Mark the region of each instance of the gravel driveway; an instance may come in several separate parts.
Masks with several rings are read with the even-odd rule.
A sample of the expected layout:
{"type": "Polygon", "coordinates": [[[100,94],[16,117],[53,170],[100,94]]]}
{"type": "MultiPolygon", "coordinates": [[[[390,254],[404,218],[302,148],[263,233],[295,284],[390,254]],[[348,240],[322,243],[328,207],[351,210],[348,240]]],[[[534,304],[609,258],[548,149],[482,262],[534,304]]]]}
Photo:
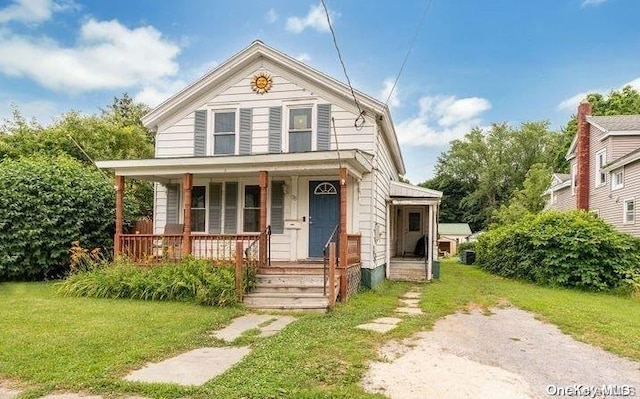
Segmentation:
{"type": "Polygon", "coordinates": [[[603,397],[607,390],[617,385],[618,397],[629,396],[640,397],[640,363],[621,358],[593,346],[579,342],[564,334],[557,327],[537,321],[531,313],[512,308],[494,309],[488,317],[477,310],[468,314],[458,313],[439,320],[432,331],[420,333],[407,341],[390,343],[380,350],[383,361],[372,363],[363,381],[366,391],[382,393],[392,398],[511,398],[592,397],[603,397]]]}

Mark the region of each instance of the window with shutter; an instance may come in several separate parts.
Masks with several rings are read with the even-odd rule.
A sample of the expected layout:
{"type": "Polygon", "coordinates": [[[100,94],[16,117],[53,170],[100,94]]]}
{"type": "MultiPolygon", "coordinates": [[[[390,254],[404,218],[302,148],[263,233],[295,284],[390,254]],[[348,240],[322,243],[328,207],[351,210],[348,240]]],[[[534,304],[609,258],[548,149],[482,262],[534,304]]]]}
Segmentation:
{"type": "Polygon", "coordinates": [[[213,155],[230,155],[235,154],[236,130],[236,111],[214,111],[214,118],[213,143],[213,155]]]}
{"type": "Polygon", "coordinates": [[[282,234],[284,231],[284,189],[285,185],[283,181],[273,181],[271,185],[271,200],[270,221],[271,229],[273,234],[282,234]]]}

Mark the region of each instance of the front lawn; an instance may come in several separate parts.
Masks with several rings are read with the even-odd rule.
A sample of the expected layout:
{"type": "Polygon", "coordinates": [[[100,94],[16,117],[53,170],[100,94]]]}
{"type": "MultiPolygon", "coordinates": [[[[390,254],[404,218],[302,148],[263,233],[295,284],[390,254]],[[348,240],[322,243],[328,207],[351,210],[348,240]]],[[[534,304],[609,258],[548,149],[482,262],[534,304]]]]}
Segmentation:
{"type": "Polygon", "coordinates": [[[437,319],[458,310],[473,307],[486,308],[509,303],[534,312],[576,338],[640,361],[640,300],[571,290],[545,288],[495,277],[477,268],[444,261],[440,281],[423,285],[422,308],[426,313],[403,322],[396,330],[384,335],[352,328],[377,317],[391,316],[399,303],[397,298],[412,285],[405,283],[384,283],[375,290],[362,292],[328,314],[299,314],[299,320],[274,337],[261,339],[250,335],[239,340],[239,344],[253,346],[253,352],[227,373],[201,387],[187,388],[172,385],[131,383],[120,380],[130,370],[150,360],[159,360],[194,347],[222,345],[206,334],[242,312],[239,308],[215,308],[182,303],[158,303],[138,301],[58,297],[49,283],[0,284],[0,377],[18,381],[43,393],[55,390],[84,391],[115,395],[135,394],[150,397],[234,398],[329,397],[380,397],[364,393],[358,385],[368,362],[376,358],[376,349],[388,339],[406,337],[420,330],[430,329],[437,319]]]}

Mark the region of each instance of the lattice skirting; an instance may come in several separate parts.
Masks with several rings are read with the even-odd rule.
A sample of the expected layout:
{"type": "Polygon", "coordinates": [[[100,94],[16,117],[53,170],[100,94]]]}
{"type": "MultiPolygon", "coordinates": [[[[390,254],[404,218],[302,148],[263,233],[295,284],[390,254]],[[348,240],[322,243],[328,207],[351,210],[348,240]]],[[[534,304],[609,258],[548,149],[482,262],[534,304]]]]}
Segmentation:
{"type": "Polygon", "coordinates": [[[347,268],[347,298],[356,293],[357,293],[360,287],[361,277],[361,267],[358,263],[358,265],[354,265],[347,268]]]}

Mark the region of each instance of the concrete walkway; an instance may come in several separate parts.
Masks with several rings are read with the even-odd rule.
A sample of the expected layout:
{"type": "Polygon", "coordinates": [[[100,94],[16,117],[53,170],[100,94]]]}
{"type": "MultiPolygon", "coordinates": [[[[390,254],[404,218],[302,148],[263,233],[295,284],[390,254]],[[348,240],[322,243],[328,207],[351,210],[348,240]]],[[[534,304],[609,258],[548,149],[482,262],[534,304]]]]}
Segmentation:
{"type": "MultiPolygon", "coordinates": [[[[419,306],[419,301],[421,294],[418,287],[414,287],[399,299],[403,306],[397,308],[396,311],[400,316],[406,316],[422,314],[422,310],[419,306]]],[[[403,319],[395,317],[384,317],[373,320],[373,321],[356,326],[356,328],[381,333],[386,333],[396,328],[397,326],[403,319]]]]}
{"type": "MultiPolygon", "coordinates": [[[[248,346],[241,347],[225,346],[223,347],[211,347],[195,349],[158,363],[150,363],[143,368],[132,372],[123,379],[130,381],[150,383],[171,383],[186,386],[199,386],[220,375],[239,362],[252,351],[248,346]]],[[[249,314],[234,319],[231,324],[220,330],[213,332],[210,336],[228,343],[232,343],[250,330],[259,330],[258,337],[268,337],[274,335],[296,320],[290,316],[249,314]]]]}

